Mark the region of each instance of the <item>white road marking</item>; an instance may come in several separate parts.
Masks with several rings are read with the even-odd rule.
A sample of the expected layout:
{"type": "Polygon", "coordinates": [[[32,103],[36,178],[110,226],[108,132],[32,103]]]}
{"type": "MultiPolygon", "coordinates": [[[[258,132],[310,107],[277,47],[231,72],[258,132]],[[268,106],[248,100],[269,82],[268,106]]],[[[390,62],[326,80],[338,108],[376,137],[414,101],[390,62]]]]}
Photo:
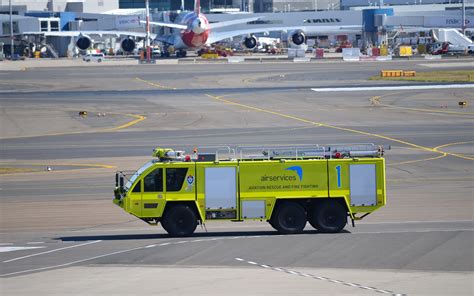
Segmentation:
{"type": "Polygon", "coordinates": [[[143,249],[143,247],[139,247],[137,248],[124,250],[105,254],[88,258],[71,262],[66,263],[53,266],[51,266],[21,271],[4,274],[0,274],[0,277],[3,277],[15,275],[22,274],[30,272],[40,271],[57,268],[62,267],[70,266],[75,264],[84,262],[113,255],[119,254],[136,250],[143,249]]]}
{"type": "Polygon", "coordinates": [[[440,89],[463,88],[474,88],[474,84],[444,84],[440,85],[421,85],[391,86],[383,86],[361,87],[352,87],[330,88],[312,88],[310,89],[316,92],[342,92],[365,91],[373,91],[396,90],[419,90],[440,89]]]}
{"type": "Polygon", "coordinates": [[[144,248],[150,248],[158,246],[155,244],[151,244],[153,245],[149,245],[144,248]]]}
{"type": "Polygon", "coordinates": [[[40,244],[44,244],[44,242],[27,242],[28,245],[40,244]]]}
{"type": "Polygon", "coordinates": [[[101,242],[101,240],[97,240],[95,241],[89,242],[77,245],[70,246],[56,249],[44,252],[38,253],[20,257],[14,258],[9,260],[3,261],[3,263],[7,263],[19,260],[36,256],[42,255],[59,251],[67,249],[75,248],[96,243],[101,242]]]}
{"type": "Polygon", "coordinates": [[[269,265],[265,265],[259,264],[253,261],[249,261],[241,258],[234,258],[235,260],[243,262],[254,265],[257,265],[261,267],[266,266],[276,271],[284,272],[290,274],[306,277],[311,277],[315,279],[321,280],[338,284],[342,284],[344,285],[367,290],[371,290],[375,292],[386,294],[399,295],[404,295],[402,294],[397,294],[393,292],[385,290],[379,289],[373,287],[360,285],[355,283],[346,282],[341,280],[327,278],[299,272],[297,271],[281,268],[273,267],[269,265]]]}
{"type": "Polygon", "coordinates": [[[470,68],[474,67],[474,62],[455,62],[453,63],[426,63],[418,64],[418,65],[430,68],[440,68],[459,67],[463,67],[470,68]]]}
{"type": "Polygon", "coordinates": [[[0,253],[5,252],[19,251],[24,250],[37,249],[41,248],[45,248],[44,246],[34,247],[24,247],[20,246],[14,247],[16,246],[12,246],[10,247],[0,247],[0,253]]]}

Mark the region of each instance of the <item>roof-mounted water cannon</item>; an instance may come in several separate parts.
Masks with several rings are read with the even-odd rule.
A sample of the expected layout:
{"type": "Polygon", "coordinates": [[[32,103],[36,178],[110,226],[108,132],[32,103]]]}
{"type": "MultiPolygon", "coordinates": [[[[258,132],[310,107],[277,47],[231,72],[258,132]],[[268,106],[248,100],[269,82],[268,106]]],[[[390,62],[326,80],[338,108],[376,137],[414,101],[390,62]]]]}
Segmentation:
{"type": "Polygon", "coordinates": [[[174,150],[170,148],[164,148],[158,147],[153,150],[152,156],[155,157],[159,158],[160,161],[173,160],[185,161],[187,159],[185,155],[185,151],[180,151],[174,150]]]}

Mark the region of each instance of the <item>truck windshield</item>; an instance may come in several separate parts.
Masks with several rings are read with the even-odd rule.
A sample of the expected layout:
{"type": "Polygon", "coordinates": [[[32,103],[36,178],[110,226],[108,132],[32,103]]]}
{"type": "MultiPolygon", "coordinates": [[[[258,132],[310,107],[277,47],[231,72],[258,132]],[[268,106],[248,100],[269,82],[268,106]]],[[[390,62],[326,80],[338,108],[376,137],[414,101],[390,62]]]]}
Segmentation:
{"type": "Polygon", "coordinates": [[[125,186],[125,190],[127,190],[128,191],[132,185],[141,174],[147,169],[152,166],[154,162],[152,161],[150,161],[146,163],[134,173],[128,181],[125,186]]]}

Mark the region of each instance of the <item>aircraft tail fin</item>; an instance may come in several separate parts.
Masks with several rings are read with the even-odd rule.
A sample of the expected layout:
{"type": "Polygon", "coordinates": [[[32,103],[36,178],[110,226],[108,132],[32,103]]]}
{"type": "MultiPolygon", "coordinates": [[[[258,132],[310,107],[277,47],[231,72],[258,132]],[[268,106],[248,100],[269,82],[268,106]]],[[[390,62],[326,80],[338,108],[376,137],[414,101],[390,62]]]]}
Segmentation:
{"type": "Polygon", "coordinates": [[[200,8],[201,10],[200,5],[200,0],[195,0],[195,7],[194,11],[196,15],[199,15],[200,13],[200,8]]]}

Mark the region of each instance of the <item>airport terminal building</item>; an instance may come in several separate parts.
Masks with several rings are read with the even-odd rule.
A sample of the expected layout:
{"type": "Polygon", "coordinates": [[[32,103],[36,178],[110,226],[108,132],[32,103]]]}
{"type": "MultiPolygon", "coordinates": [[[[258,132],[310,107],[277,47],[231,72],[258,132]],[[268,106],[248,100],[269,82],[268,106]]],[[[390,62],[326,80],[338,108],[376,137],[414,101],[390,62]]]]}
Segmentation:
{"type": "MultiPolygon", "coordinates": [[[[406,1],[386,0],[384,7],[363,6],[367,2],[362,0],[354,1],[342,0],[336,5],[344,10],[319,9],[319,5],[325,3],[320,0],[306,2],[318,3],[318,11],[314,11],[314,6],[306,10],[305,2],[293,1],[292,5],[300,2],[302,11],[280,12],[267,12],[257,13],[252,16],[261,17],[262,21],[252,22],[235,25],[232,29],[239,30],[257,29],[272,25],[278,27],[297,27],[310,32],[317,31],[317,26],[327,26],[342,27],[353,26],[362,28],[359,33],[310,33],[305,35],[310,39],[316,40],[318,46],[330,46],[346,40],[358,48],[368,44],[377,45],[392,38],[392,43],[400,31],[425,32],[413,35],[416,37],[424,36],[432,28],[462,28],[461,6],[457,0],[450,0],[451,4],[438,4],[444,0],[426,0],[423,5],[394,5],[406,1]],[[426,4],[431,2],[436,4],[426,4]]],[[[12,0],[14,16],[13,23],[13,33],[20,36],[25,32],[69,31],[92,30],[126,30],[144,32],[144,27],[124,28],[119,26],[120,18],[132,15],[138,15],[144,19],[144,0],[103,1],[99,0],[65,1],[42,0],[33,2],[12,0]]],[[[2,42],[8,44],[10,31],[8,0],[0,0],[0,36],[4,36],[2,42]]],[[[168,7],[175,8],[181,6],[181,1],[151,1],[152,20],[161,21],[166,13],[161,11],[168,7]]],[[[210,23],[249,17],[247,13],[221,13],[206,13],[210,23]]],[[[56,38],[48,37],[45,43],[51,43],[55,46],[59,56],[64,56],[71,41],[69,37],[56,38]]],[[[225,6],[260,5],[258,1],[251,2],[228,0],[223,2],[200,1],[208,10],[218,2],[225,6]]],[[[467,35],[470,36],[474,23],[474,3],[466,6],[466,23],[467,35]]],[[[265,35],[286,40],[287,36],[285,31],[265,32],[265,35]]],[[[190,10],[194,1],[185,0],[185,8],[190,10]]],[[[274,11],[282,2],[270,1],[274,11]]],[[[153,28],[156,34],[159,29],[153,28]]]]}

